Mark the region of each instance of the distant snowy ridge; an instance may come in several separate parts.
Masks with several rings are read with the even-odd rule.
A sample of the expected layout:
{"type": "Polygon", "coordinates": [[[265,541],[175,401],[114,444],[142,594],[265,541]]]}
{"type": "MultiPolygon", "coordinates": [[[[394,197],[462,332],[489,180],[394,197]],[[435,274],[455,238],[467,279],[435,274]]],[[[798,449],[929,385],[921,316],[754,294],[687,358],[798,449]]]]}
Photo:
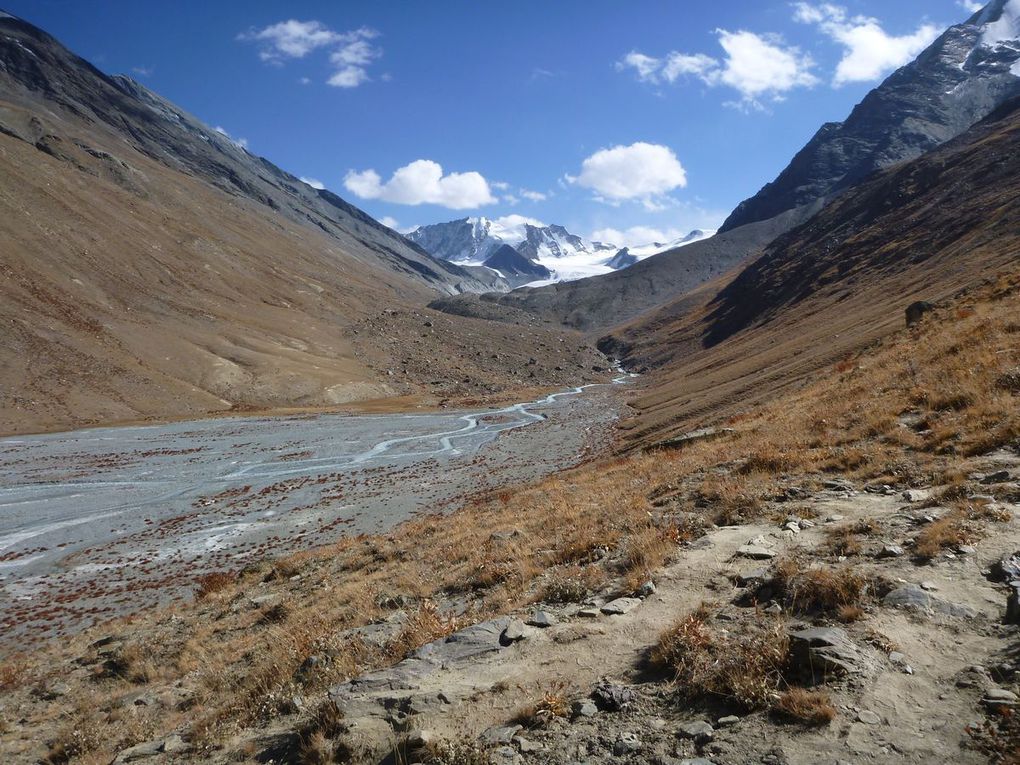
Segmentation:
{"type": "Polygon", "coordinates": [[[509,216],[498,221],[482,217],[467,218],[419,227],[407,234],[408,238],[436,257],[459,264],[482,266],[501,246],[510,245],[524,258],[547,269],[552,274],[549,278],[527,283],[531,286],[578,279],[608,273],[655,254],[710,237],[716,232],[697,229],[672,242],[652,243],[632,248],[621,248],[613,244],[587,240],[570,232],[560,225],[549,225],[519,216],[509,216]]]}

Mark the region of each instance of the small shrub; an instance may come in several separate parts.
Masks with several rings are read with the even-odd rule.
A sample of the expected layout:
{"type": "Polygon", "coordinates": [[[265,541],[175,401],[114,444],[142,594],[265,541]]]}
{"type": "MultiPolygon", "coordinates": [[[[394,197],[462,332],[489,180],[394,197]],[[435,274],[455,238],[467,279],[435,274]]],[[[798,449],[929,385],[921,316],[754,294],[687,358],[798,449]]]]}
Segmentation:
{"type": "Polygon", "coordinates": [[[930,523],[919,533],[915,541],[914,552],[919,559],[928,560],[935,558],[944,551],[972,541],[972,535],[965,525],[965,521],[958,514],[953,513],[930,523]]]}
{"type": "Polygon", "coordinates": [[[809,725],[818,726],[829,724],[836,716],[836,708],[832,705],[828,692],[794,687],[783,692],[773,706],[774,711],[783,717],[809,725]]]}
{"type": "Polygon", "coordinates": [[[448,741],[431,744],[424,760],[427,765],[490,765],[490,754],[477,742],[469,738],[456,741],[448,741]]]}
{"type": "Polygon", "coordinates": [[[214,594],[222,591],[234,583],[237,578],[234,573],[226,571],[219,571],[199,576],[196,581],[197,587],[195,595],[196,599],[202,600],[207,598],[214,594]]]}

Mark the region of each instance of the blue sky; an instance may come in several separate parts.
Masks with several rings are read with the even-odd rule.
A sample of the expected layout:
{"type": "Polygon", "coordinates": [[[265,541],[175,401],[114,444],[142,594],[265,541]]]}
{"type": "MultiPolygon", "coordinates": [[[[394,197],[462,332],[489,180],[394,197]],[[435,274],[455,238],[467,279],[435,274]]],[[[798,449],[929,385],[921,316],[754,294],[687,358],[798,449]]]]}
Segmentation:
{"type": "Polygon", "coordinates": [[[523,216],[630,245],[700,227],[714,227],[739,202],[775,176],[823,122],[842,119],[869,89],[945,27],[968,18],[971,0],[839,0],[830,3],[751,0],[706,3],[689,0],[569,0],[502,3],[453,0],[368,2],[149,2],[110,0],[0,0],[5,9],[40,26],[107,73],[127,73],[297,176],[319,181],[380,219],[400,228],[472,215],[523,216]]]}

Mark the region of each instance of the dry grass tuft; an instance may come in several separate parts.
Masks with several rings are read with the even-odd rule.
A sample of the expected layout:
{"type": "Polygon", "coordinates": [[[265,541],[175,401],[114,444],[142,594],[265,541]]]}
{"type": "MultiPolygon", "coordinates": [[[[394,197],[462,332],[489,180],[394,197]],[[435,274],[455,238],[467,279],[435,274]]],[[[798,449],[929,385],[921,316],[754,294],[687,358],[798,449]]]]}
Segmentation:
{"type": "Polygon", "coordinates": [[[650,657],[653,664],[672,673],[677,690],[690,700],[707,697],[723,698],[747,709],[766,708],[776,699],[789,647],[789,640],[783,621],[762,616],[753,623],[746,625],[742,631],[725,633],[713,629],[706,623],[709,613],[707,607],[703,606],[676,623],[662,634],[650,657]]]}
{"type": "Polygon", "coordinates": [[[974,536],[968,527],[965,516],[958,512],[954,512],[929,524],[917,535],[913,549],[916,556],[923,560],[930,560],[937,557],[945,551],[973,541],[974,536]]]}
{"type": "Polygon", "coordinates": [[[775,575],[771,584],[778,589],[786,603],[792,611],[803,614],[826,613],[855,613],[848,609],[859,608],[866,592],[868,583],[866,578],[849,567],[832,568],[821,566],[804,566],[802,562],[792,557],[781,560],[776,566],[775,575]]]}
{"type": "Polygon", "coordinates": [[[539,728],[547,726],[553,719],[569,717],[570,711],[570,703],[565,692],[566,684],[560,683],[553,688],[545,692],[538,701],[519,710],[510,721],[531,728],[539,728]]]}
{"type": "Polygon", "coordinates": [[[196,599],[201,600],[207,598],[232,586],[237,581],[237,576],[230,572],[214,572],[200,576],[196,581],[197,587],[195,595],[196,599]]]}
{"type": "Polygon", "coordinates": [[[773,708],[780,716],[814,726],[826,725],[832,722],[837,714],[827,691],[821,690],[810,690],[797,687],[792,687],[783,692],[775,703],[773,708]]]}

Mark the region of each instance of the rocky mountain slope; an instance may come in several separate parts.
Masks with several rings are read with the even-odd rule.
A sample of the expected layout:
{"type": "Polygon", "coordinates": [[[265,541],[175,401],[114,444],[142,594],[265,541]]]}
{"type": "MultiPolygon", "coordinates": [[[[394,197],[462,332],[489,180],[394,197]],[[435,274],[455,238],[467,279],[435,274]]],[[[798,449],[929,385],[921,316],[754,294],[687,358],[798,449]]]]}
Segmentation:
{"type": "Polygon", "coordinates": [[[939,302],[1016,264],[1020,241],[1020,100],[1014,100],[956,139],[914,161],[890,168],[836,199],[805,224],[774,240],[761,256],[726,283],[708,286],[648,315],[603,340],[601,346],[639,368],[662,368],[648,392],[634,403],[640,413],[630,434],[638,440],[690,428],[707,417],[718,420],[823,370],[867,343],[904,325],[904,309],[914,301],[939,302]]]}
{"type": "Polygon", "coordinates": [[[104,138],[116,141],[174,170],[184,172],[230,194],[257,203],[297,224],[312,224],[344,246],[351,257],[388,268],[443,291],[454,292],[493,286],[474,279],[468,272],[435,259],[328,190],[316,190],[262,158],[255,155],[127,76],[106,76],[40,29],[9,15],[0,19],[0,59],[4,108],[0,115],[0,132],[22,140],[55,157],[72,160],[75,153],[95,147],[73,146],[75,137],[49,132],[52,127],[41,114],[54,105],[71,118],[87,122],[95,142],[104,138]]]}
{"type": "MultiPolygon", "coordinates": [[[[329,192],[316,190],[242,148],[173,105],[126,79],[108,77],[27,22],[0,16],[0,274],[0,433],[158,417],[192,417],[215,411],[327,406],[355,400],[432,390],[435,378],[478,381],[465,386],[467,394],[490,393],[527,363],[536,346],[578,348],[576,341],[560,345],[557,333],[535,328],[527,341],[518,330],[488,337],[492,325],[454,321],[442,337],[400,334],[401,348],[388,341],[390,330],[438,294],[494,287],[457,265],[438,260],[329,192]],[[463,359],[464,349],[492,344],[504,354],[479,366],[463,359]],[[395,367],[411,370],[400,378],[390,373],[395,367]],[[380,315],[381,306],[398,312],[380,315]]],[[[584,355],[569,367],[591,369],[591,357],[584,355]]],[[[541,368],[567,368],[560,359],[541,368]]]]}
{"type": "Polygon", "coordinates": [[[585,331],[608,330],[726,273],[760,252],[765,245],[790,227],[791,213],[772,220],[746,226],[655,255],[608,274],[536,287],[524,287],[505,294],[489,293],[436,299],[431,305],[440,310],[461,315],[499,319],[502,311],[508,321],[516,321],[522,312],[544,321],[585,331]]]}
{"type": "Polygon", "coordinates": [[[721,228],[729,230],[751,222],[765,220],[790,209],[818,203],[860,182],[875,170],[917,157],[961,133],[1007,100],[1020,94],[1020,3],[1015,0],[993,0],[964,23],[951,27],[914,61],[893,73],[887,80],[868,94],[843,123],[826,123],[777,178],[752,197],[739,204],[721,228]]]}

